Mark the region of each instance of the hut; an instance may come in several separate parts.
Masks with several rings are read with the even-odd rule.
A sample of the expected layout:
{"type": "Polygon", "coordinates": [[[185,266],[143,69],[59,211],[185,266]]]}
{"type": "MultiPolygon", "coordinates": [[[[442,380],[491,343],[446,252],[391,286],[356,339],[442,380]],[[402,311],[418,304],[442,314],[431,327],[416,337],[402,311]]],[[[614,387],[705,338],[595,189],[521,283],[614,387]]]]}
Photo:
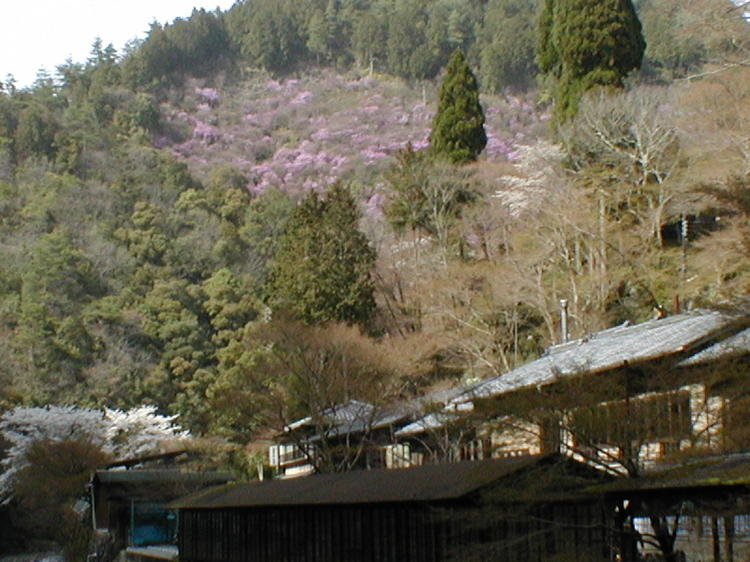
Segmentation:
{"type": "Polygon", "coordinates": [[[303,478],[227,485],[191,495],[169,505],[179,511],[178,542],[181,562],[274,561],[417,562],[482,559],[539,561],[564,553],[578,560],[607,560],[609,556],[604,506],[598,498],[580,494],[582,487],[608,478],[590,467],[556,454],[430,465],[392,470],[387,469],[316,475],[303,478]]]}
{"type": "Polygon", "coordinates": [[[94,530],[108,535],[115,551],[125,548],[130,549],[175,544],[177,531],[177,513],[165,506],[168,502],[192,492],[225,483],[234,478],[229,472],[191,472],[174,469],[146,469],[116,470],[97,470],[91,479],[90,490],[94,530]]]}

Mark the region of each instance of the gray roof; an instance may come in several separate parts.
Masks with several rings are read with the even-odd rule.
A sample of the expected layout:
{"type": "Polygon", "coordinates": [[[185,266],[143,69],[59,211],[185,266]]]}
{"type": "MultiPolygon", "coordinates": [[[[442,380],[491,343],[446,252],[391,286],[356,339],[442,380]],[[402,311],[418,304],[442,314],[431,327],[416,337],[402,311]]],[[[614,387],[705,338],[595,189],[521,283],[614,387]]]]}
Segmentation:
{"type": "Polygon", "coordinates": [[[556,455],[538,455],[501,459],[454,463],[443,463],[403,469],[380,469],[316,475],[299,478],[235,484],[211,489],[188,496],[172,503],[169,507],[185,509],[234,508],[242,507],[322,505],[436,501],[462,498],[510,474],[546,461],[553,465],[560,457],[556,455]]]}
{"type": "MultiPolygon", "coordinates": [[[[325,432],[325,437],[334,437],[384,428],[418,417],[424,412],[425,406],[432,404],[443,405],[463,392],[463,387],[454,387],[431,392],[413,399],[382,407],[378,407],[368,403],[352,400],[348,402],[323,411],[322,417],[329,421],[330,425],[325,432]]],[[[287,427],[287,431],[295,430],[306,426],[310,427],[314,425],[312,417],[307,417],[291,423],[287,427]]],[[[318,434],[310,436],[306,439],[312,442],[320,440],[322,436],[318,434]]]]}
{"type": "Polygon", "coordinates": [[[454,401],[462,401],[499,395],[524,388],[549,384],[562,377],[584,374],[593,374],[674,355],[702,351],[704,346],[721,339],[723,343],[706,348],[704,359],[730,352],[741,344],[748,349],[748,335],[731,340],[727,339],[750,323],[750,316],[747,312],[733,313],[716,310],[699,310],[633,325],[626,324],[592,334],[587,337],[549,348],[543,356],[509,372],[477,383],[466,388],[454,401]],[[734,341],[735,348],[729,345],[729,341],[734,341]]]}
{"type": "Polygon", "coordinates": [[[395,434],[398,437],[402,437],[422,433],[429,430],[440,428],[457,418],[456,414],[447,410],[442,412],[437,412],[428,414],[398,430],[395,434]]]}
{"type": "MultiPolygon", "coordinates": [[[[324,436],[328,438],[358,433],[365,433],[372,430],[387,427],[413,415],[417,411],[410,403],[404,403],[379,407],[366,403],[357,402],[361,407],[353,408],[348,406],[350,402],[338,408],[346,408],[346,415],[326,416],[324,411],[323,423],[329,423],[323,434],[315,434],[310,436],[305,439],[311,442],[319,441],[324,436]]],[[[287,431],[292,431],[305,426],[314,427],[313,417],[308,417],[287,426],[287,431]]]]}
{"type": "Polygon", "coordinates": [[[719,341],[709,346],[679,362],[678,366],[683,367],[699,365],[720,359],[735,356],[739,356],[750,352],[750,328],[747,328],[735,334],[719,341]]]}

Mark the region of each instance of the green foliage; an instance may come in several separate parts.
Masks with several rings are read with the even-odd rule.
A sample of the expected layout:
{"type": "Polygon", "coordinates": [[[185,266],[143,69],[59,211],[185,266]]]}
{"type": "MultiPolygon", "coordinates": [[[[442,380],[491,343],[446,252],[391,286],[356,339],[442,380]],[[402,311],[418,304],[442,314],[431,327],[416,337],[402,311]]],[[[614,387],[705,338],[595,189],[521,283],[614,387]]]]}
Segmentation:
{"type": "Polygon", "coordinates": [[[271,308],[278,311],[287,311],[309,325],[335,321],[345,322],[367,326],[375,313],[374,288],[371,276],[375,261],[375,254],[365,236],[358,229],[359,213],[352,195],[342,184],[335,184],[323,198],[311,191],[292,214],[277,250],[265,288],[266,299],[271,308]]]}
{"type": "Polygon", "coordinates": [[[54,155],[55,149],[54,139],[57,125],[51,111],[41,104],[31,103],[20,112],[16,131],[15,144],[17,153],[21,159],[36,155],[51,159],[54,155]]]}
{"type": "Polygon", "coordinates": [[[307,24],[307,47],[311,53],[315,55],[318,62],[324,61],[336,63],[346,60],[348,49],[348,39],[345,33],[345,26],[346,22],[337,0],[329,0],[325,8],[314,11],[307,24]]]}
{"type": "Polygon", "coordinates": [[[688,72],[697,70],[707,57],[707,51],[706,46],[699,36],[683,32],[683,26],[698,23],[689,21],[689,13],[681,2],[670,0],[659,2],[650,1],[644,2],[640,8],[640,13],[643,20],[643,32],[648,45],[645,53],[648,63],[667,78],[683,76],[688,72]]]}
{"type": "Polygon", "coordinates": [[[446,74],[441,86],[438,107],[434,118],[430,140],[431,151],[435,154],[445,158],[455,164],[462,164],[475,160],[487,144],[487,137],[484,129],[485,115],[479,100],[478,83],[462,52],[458,49],[452,56],[446,69],[446,74]]]}
{"type": "Polygon", "coordinates": [[[134,87],[155,87],[161,85],[160,82],[173,83],[185,74],[200,75],[215,70],[229,50],[229,37],[222,18],[218,14],[195,9],[187,20],[178,18],[174,22],[163,27],[157,23],[152,23],[146,39],[125,60],[123,71],[125,81],[134,87]]]}
{"type": "Polygon", "coordinates": [[[294,210],[294,202],[286,193],[277,189],[269,189],[261,195],[253,200],[247,208],[243,224],[239,229],[239,234],[248,251],[243,257],[248,271],[261,283],[265,283],[270,262],[276,254],[288,221],[294,210]]]}
{"type": "Polygon", "coordinates": [[[354,56],[359,65],[363,67],[371,64],[375,65],[375,61],[384,61],[386,57],[386,50],[388,35],[388,14],[389,6],[382,2],[374,2],[371,9],[361,12],[354,22],[351,39],[354,56]]]}
{"type": "Polygon", "coordinates": [[[478,77],[483,91],[500,92],[507,88],[522,90],[532,85],[537,69],[535,63],[535,47],[536,29],[534,25],[536,10],[536,2],[513,0],[494,0],[488,3],[479,36],[480,58],[478,77]]]}
{"type": "Polygon", "coordinates": [[[622,88],[624,79],[629,72],[640,68],[646,45],[641,32],[641,25],[631,0],[608,0],[597,2],[585,0],[545,0],[540,14],[537,59],[540,69],[554,82],[553,91],[556,119],[561,122],[575,115],[580,97],[588,90],[595,87],[622,88]]]}
{"type": "MultiPolygon", "coordinates": [[[[528,41],[528,32],[533,23],[533,14],[526,3],[510,0],[508,9],[513,12],[515,18],[496,31],[489,23],[480,31],[488,17],[488,8],[482,3],[464,0],[408,0],[364,2],[349,2],[308,0],[303,3],[259,0],[236,3],[226,15],[229,34],[241,55],[252,64],[277,72],[289,72],[309,61],[334,64],[338,67],[354,61],[361,67],[368,67],[409,79],[433,79],[447,62],[455,48],[477,53],[485,51],[494,53],[481,59],[487,63],[481,74],[490,82],[499,83],[498,73],[517,71],[527,72],[533,55],[526,48],[519,53],[488,45],[496,41],[502,32],[508,30],[506,45],[519,43],[519,34],[528,41]],[[505,57],[515,61],[506,64],[505,57]]],[[[517,85],[529,85],[532,77],[515,75],[510,79],[517,85]]]]}
{"type": "Polygon", "coordinates": [[[292,69],[297,62],[301,62],[306,57],[305,38],[306,32],[298,3],[278,0],[258,0],[258,1],[238,3],[228,16],[228,25],[233,42],[239,47],[240,52],[254,64],[272,72],[287,71],[292,69]]]}
{"type": "Polygon", "coordinates": [[[42,236],[31,250],[28,264],[23,275],[19,313],[19,341],[27,350],[28,369],[37,373],[38,381],[27,380],[39,400],[53,392],[59,393],[58,397],[74,394],[76,379],[82,368],[89,364],[93,356],[95,345],[80,316],[84,304],[101,295],[104,291],[89,260],[72,242],[68,235],[58,230],[42,236]]]}
{"type": "Polygon", "coordinates": [[[395,74],[407,78],[424,78],[434,76],[439,68],[435,63],[424,35],[428,17],[425,3],[418,0],[409,0],[395,3],[389,21],[387,48],[387,60],[388,69],[395,74]]]}

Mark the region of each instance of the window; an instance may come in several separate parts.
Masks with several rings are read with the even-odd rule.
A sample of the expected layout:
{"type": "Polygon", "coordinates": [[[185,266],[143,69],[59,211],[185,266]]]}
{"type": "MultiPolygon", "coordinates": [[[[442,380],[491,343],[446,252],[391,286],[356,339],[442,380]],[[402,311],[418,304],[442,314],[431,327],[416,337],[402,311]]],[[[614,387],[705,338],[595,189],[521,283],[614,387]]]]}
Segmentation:
{"type": "Polygon", "coordinates": [[[387,468],[402,468],[411,466],[411,457],[410,446],[407,442],[403,444],[399,444],[387,445],[385,448],[385,464],[387,468]]]}
{"type": "Polygon", "coordinates": [[[177,511],[165,509],[164,504],[158,503],[132,502],[131,507],[131,534],[130,541],[133,546],[143,546],[161,544],[175,544],[177,536],[177,511]]]}

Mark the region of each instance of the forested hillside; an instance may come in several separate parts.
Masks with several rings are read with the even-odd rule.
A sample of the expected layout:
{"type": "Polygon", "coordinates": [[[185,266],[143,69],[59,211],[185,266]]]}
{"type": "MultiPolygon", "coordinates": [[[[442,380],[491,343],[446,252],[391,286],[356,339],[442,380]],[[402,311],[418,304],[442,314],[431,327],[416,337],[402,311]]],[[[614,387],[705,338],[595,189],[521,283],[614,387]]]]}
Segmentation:
{"type": "Polygon", "coordinates": [[[152,27],[146,39],[121,54],[97,41],[87,62],[68,61],[27,89],[16,89],[10,79],[0,92],[0,331],[0,406],[57,404],[126,408],[151,403],[200,434],[221,435],[242,444],[257,432],[346,397],[388,401],[440,385],[504,372],[558,340],[560,298],[569,301],[572,336],[688,306],[713,304],[748,292],[750,235],[747,226],[750,161],[750,28],[735,5],[721,0],[644,0],[636,4],[645,39],[645,58],[608,82],[571,82],[565,87],[575,102],[559,108],[563,50],[538,55],[540,6],[529,0],[245,0],[225,13],[196,11],[188,18],[152,27]],[[487,142],[475,163],[431,158],[428,148],[448,58],[460,48],[479,82],[487,142]]]}

